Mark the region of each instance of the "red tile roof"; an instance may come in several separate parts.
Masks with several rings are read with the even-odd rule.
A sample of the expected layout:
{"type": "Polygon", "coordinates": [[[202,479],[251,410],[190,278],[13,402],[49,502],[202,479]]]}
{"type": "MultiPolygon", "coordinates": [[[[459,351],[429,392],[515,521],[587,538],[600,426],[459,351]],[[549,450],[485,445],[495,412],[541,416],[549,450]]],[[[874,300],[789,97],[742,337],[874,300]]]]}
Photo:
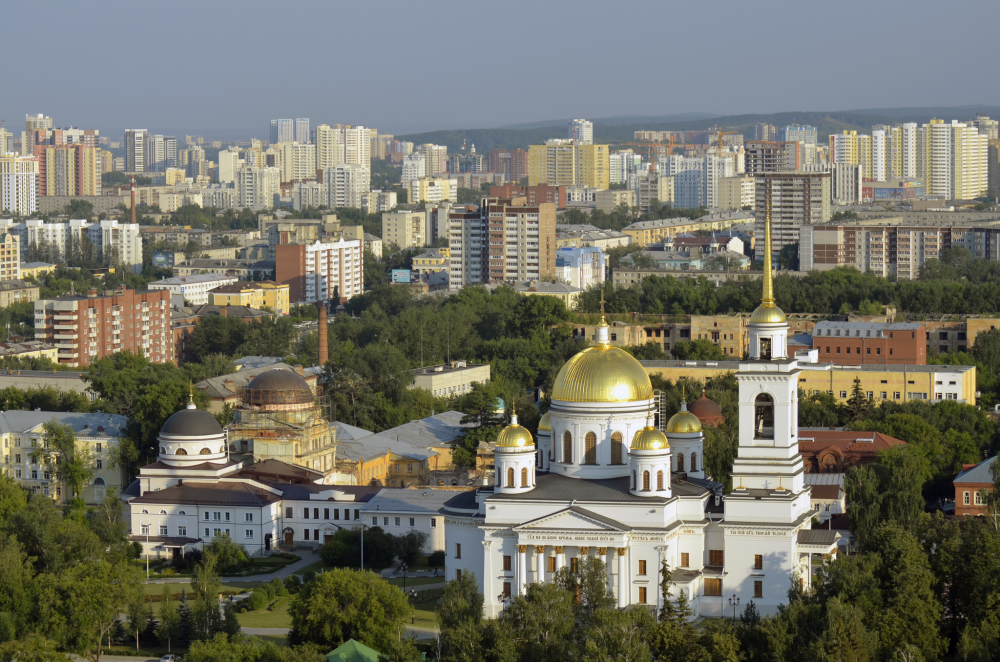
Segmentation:
{"type": "Polygon", "coordinates": [[[873,457],[880,451],[896,446],[905,444],[906,442],[881,433],[864,431],[810,430],[801,430],[799,436],[799,449],[800,453],[812,456],[818,455],[824,451],[830,449],[842,456],[865,457],[873,457]]]}
{"type": "Polygon", "coordinates": [[[812,485],[811,496],[814,499],[840,499],[840,485],[812,485]]]}

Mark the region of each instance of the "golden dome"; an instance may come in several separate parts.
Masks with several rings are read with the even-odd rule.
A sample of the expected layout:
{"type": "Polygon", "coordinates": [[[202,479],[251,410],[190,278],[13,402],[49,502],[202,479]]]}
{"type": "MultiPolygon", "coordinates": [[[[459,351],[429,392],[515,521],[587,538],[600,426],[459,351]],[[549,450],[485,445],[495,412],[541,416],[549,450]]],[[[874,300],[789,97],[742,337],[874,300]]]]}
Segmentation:
{"type": "Polygon", "coordinates": [[[686,402],[682,401],[681,406],[681,410],[672,416],[668,421],[666,425],[666,432],[671,434],[676,433],[693,433],[702,431],[702,426],[700,420],[693,414],[687,410],[686,402]]]}
{"type": "Polygon", "coordinates": [[[540,419],[537,427],[538,431],[551,431],[551,419],[550,412],[545,412],[540,419]]]}
{"type": "Polygon", "coordinates": [[[773,304],[762,304],[755,309],[750,318],[749,322],[759,324],[775,324],[786,323],[786,317],[782,310],[773,304]]]}
{"type": "Polygon", "coordinates": [[[495,445],[498,448],[522,448],[534,444],[531,434],[527,429],[519,425],[517,421],[516,411],[511,417],[511,423],[502,430],[498,436],[495,445]]]}
{"type": "Polygon", "coordinates": [[[554,384],[551,397],[555,400],[574,402],[628,402],[652,399],[653,393],[649,377],[642,365],[631,355],[623,350],[602,343],[577,353],[560,370],[554,384]]]}
{"type": "Polygon", "coordinates": [[[669,443],[665,435],[653,426],[650,422],[646,427],[636,432],[630,446],[630,450],[661,450],[669,448],[669,443]]]}

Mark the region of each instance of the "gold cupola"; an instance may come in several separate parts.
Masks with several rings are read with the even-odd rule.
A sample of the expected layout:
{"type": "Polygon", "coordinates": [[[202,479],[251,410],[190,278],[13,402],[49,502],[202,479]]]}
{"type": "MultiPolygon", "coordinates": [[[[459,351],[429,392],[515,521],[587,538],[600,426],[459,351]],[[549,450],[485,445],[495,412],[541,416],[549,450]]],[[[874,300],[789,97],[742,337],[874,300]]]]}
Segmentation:
{"type": "Polygon", "coordinates": [[[768,194],[766,205],[765,220],[765,233],[764,262],[762,278],[763,283],[762,292],[762,302],[754,311],[748,321],[752,324],[783,324],[787,322],[786,317],[782,310],[776,306],[773,289],[772,264],[771,224],[770,213],[770,194],[768,194]]]}
{"type": "Polygon", "coordinates": [[[647,451],[664,450],[669,449],[669,443],[665,435],[654,426],[653,421],[652,412],[650,412],[645,427],[637,431],[633,438],[630,446],[630,450],[635,451],[647,451]]]}
{"type": "Polygon", "coordinates": [[[550,412],[545,412],[540,419],[537,427],[538,431],[551,431],[551,416],[550,412]]]}
{"type": "Polygon", "coordinates": [[[680,410],[669,419],[666,425],[666,432],[669,434],[702,432],[702,425],[699,419],[692,413],[688,411],[686,401],[682,399],[680,410]]]}
{"type": "Polygon", "coordinates": [[[495,448],[525,448],[534,445],[531,433],[525,428],[517,423],[516,409],[512,412],[510,424],[501,431],[496,440],[495,448]]]}
{"type": "Polygon", "coordinates": [[[602,317],[597,329],[597,343],[571,357],[558,373],[552,389],[552,400],[572,402],[591,402],[610,403],[644,401],[653,398],[653,391],[648,374],[641,364],[631,354],[609,344],[609,327],[603,315],[603,295],[602,291],[602,317]]]}

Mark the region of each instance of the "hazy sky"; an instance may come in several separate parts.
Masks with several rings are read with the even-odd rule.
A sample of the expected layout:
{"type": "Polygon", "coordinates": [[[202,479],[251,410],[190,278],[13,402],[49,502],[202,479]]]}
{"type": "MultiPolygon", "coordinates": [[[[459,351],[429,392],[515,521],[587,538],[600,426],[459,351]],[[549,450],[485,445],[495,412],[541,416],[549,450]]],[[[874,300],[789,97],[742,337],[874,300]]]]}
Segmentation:
{"type": "Polygon", "coordinates": [[[1000,18],[1000,3],[984,0],[945,3],[924,0],[746,1],[715,0],[657,1],[397,1],[379,0],[276,2],[253,1],[73,2],[5,2],[0,9],[5,61],[0,113],[4,128],[21,131],[25,113],[46,113],[60,126],[76,125],[116,136],[126,127],[232,137],[236,134],[266,138],[269,118],[309,117],[312,122],[363,124],[394,133],[437,128],[485,127],[574,116],[592,118],[628,114],[654,115],[693,111],[731,113],[999,103],[1000,91],[989,75],[998,54],[995,26],[1000,18]]]}

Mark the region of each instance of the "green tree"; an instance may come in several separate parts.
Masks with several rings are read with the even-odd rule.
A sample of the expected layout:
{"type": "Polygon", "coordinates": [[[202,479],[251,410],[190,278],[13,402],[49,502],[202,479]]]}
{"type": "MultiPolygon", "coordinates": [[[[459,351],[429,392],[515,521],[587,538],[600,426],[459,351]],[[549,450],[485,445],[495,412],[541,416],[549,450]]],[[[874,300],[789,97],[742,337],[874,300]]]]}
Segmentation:
{"type": "Polygon", "coordinates": [[[514,597],[501,616],[504,624],[515,637],[514,642],[519,652],[518,659],[536,661],[562,659],[571,659],[578,652],[574,635],[576,622],[574,610],[574,594],[553,583],[528,584],[525,594],[514,597]]]}
{"type": "Polygon", "coordinates": [[[369,571],[358,571],[336,568],[316,576],[305,584],[289,605],[289,610],[292,620],[292,629],[289,639],[293,644],[311,642],[329,649],[335,648],[350,638],[376,649],[383,649],[387,642],[400,641],[404,622],[411,610],[407,599],[401,590],[369,571]]]}
{"type": "Polygon", "coordinates": [[[78,496],[93,474],[93,464],[88,445],[77,446],[74,431],[71,425],[61,423],[54,418],[42,425],[44,434],[43,443],[35,447],[31,453],[32,460],[40,463],[49,471],[58,476],[72,498],[78,496]]]}
{"type": "Polygon", "coordinates": [[[473,573],[464,573],[460,577],[446,583],[442,594],[437,616],[441,632],[440,644],[443,656],[441,662],[473,662],[483,659],[485,653],[483,649],[484,626],[482,621],[484,599],[478,588],[477,580],[473,573]]]}
{"type": "Polygon", "coordinates": [[[409,566],[413,564],[420,555],[428,537],[427,532],[417,531],[411,531],[403,535],[394,536],[394,548],[396,557],[401,561],[409,566]]]}
{"type": "Polygon", "coordinates": [[[223,630],[224,624],[223,615],[220,609],[219,597],[222,586],[217,573],[217,560],[214,554],[209,552],[204,554],[200,563],[195,567],[192,577],[191,585],[194,598],[191,610],[191,622],[193,629],[192,638],[201,640],[210,638],[223,630]]]}
{"type": "Polygon", "coordinates": [[[847,402],[847,409],[853,421],[865,418],[872,408],[872,403],[871,399],[867,397],[864,391],[859,377],[855,377],[850,396],[847,402]]]}
{"type": "Polygon", "coordinates": [[[23,639],[0,644],[0,662],[69,662],[70,658],[68,654],[58,651],[56,642],[49,640],[41,634],[29,634],[23,639]]]}
{"type": "Polygon", "coordinates": [[[223,573],[231,573],[240,571],[247,565],[248,559],[243,546],[233,541],[229,535],[224,534],[215,537],[205,548],[204,552],[205,556],[212,555],[214,562],[214,566],[217,571],[223,573]]]}
{"type": "Polygon", "coordinates": [[[699,361],[714,361],[727,360],[728,357],[723,353],[722,349],[711,341],[706,339],[699,339],[690,341],[678,341],[671,350],[675,358],[682,360],[699,361]]]}
{"type": "Polygon", "coordinates": [[[603,608],[594,612],[586,635],[582,658],[582,662],[646,662],[652,660],[652,654],[648,643],[650,634],[655,627],[655,620],[647,609],[636,607],[625,611],[603,608]]]}
{"type": "Polygon", "coordinates": [[[32,580],[35,574],[30,560],[15,537],[3,535],[0,539],[0,642],[13,640],[23,636],[32,620],[35,596],[32,580]]]}
{"type": "Polygon", "coordinates": [[[181,633],[181,619],[177,603],[173,600],[169,583],[163,586],[162,598],[159,611],[159,618],[156,631],[157,637],[161,645],[166,645],[169,653],[173,644],[179,641],[181,633]]]}
{"type": "Polygon", "coordinates": [[[136,651],[139,651],[139,643],[140,635],[150,629],[153,621],[153,614],[152,610],[146,601],[144,596],[141,592],[133,601],[129,603],[126,614],[127,618],[125,629],[128,634],[135,637],[136,651]]]}

